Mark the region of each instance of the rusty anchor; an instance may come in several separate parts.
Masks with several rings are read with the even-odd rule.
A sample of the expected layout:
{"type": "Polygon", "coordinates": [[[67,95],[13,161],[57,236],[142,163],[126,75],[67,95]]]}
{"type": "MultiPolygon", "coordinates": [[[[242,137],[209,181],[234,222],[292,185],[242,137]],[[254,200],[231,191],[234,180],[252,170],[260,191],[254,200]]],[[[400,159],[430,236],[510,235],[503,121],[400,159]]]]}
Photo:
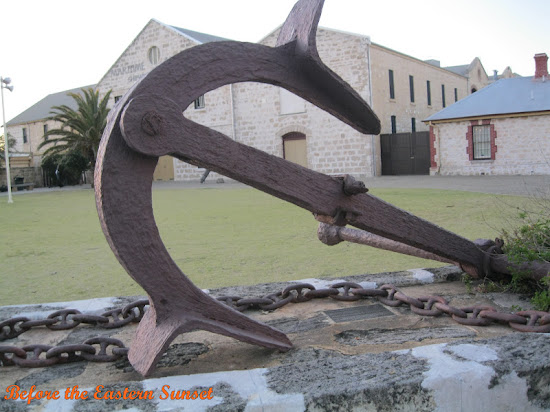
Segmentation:
{"type": "Polygon", "coordinates": [[[483,273],[485,252],[475,244],[365,193],[364,186],[357,182],[347,181],[316,172],[232,140],[223,134],[185,118],[182,113],[198,97],[223,85],[248,81],[265,83],[283,87],[333,115],[362,133],[379,134],[380,121],[362,97],[321,61],[316,49],[315,35],[324,0],[299,0],[282,27],[276,47],[230,41],[209,43],[183,51],[156,68],[130,90],[112,110],[99,149],[95,177],[96,204],[103,231],[116,257],[131,277],[141,285],[150,297],[151,307],[139,325],[128,356],[133,367],[144,376],[150,374],[162,354],[177,335],[198,328],[269,348],[288,350],[293,346],[285,334],[249,318],[205,294],[190,281],[171,258],[161,239],[154,219],[152,205],[152,178],[159,156],[168,155],[237,180],[308,210],[320,219],[343,226],[348,224],[456,264],[476,277],[483,273]]]}

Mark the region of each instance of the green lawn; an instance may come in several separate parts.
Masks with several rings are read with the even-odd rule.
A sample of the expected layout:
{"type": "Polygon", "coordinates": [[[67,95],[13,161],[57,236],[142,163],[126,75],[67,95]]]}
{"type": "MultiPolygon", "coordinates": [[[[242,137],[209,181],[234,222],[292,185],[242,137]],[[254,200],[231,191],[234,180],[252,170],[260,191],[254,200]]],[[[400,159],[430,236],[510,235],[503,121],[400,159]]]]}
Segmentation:
{"type": "MultiPolygon", "coordinates": [[[[437,262],[421,260],[359,245],[343,243],[329,248],[316,239],[317,223],[309,212],[253,189],[206,189],[172,189],[154,190],[154,206],[157,223],[164,241],[177,264],[199,287],[208,288],[231,285],[292,280],[315,277],[339,276],[437,266],[437,262]]],[[[99,225],[93,191],[83,191],[39,193],[14,196],[14,204],[7,204],[5,197],[0,198],[1,249],[0,254],[0,305],[61,301],[108,296],[143,294],[141,288],[129,277],[118,263],[107,244],[99,225]]],[[[463,192],[413,189],[375,189],[370,193],[470,239],[481,237],[493,238],[507,222],[503,215],[515,213],[513,206],[520,205],[526,199],[463,192]]]]}

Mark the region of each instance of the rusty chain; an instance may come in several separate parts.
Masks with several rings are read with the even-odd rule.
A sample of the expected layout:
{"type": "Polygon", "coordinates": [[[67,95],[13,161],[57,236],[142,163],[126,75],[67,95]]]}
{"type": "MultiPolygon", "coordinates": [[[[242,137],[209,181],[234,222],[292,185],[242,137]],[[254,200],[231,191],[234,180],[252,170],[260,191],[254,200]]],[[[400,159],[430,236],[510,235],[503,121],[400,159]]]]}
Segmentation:
{"type": "MultiPolygon", "coordinates": [[[[523,332],[550,333],[550,312],[530,310],[513,313],[498,312],[494,307],[481,305],[458,308],[450,305],[446,299],[440,296],[424,296],[415,298],[404,294],[393,285],[383,285],[376,289],[363,287],[355,282],[338,282],[325,289],[318,289],[307,283],[292,284],[281,291],[258,298],[244,298],[237,296],[220,296],[215,298],[238,311],[253,309],[272,311],[291,303],[307,302],[313,299],[328,298],[340,301],[357,301],[361,299],[374,298],[386,306],[395,307],[408,304],[411,311],[421,316],[434,316],[448,315],[457,323],[473,326],[486,326],[496,323],[508,324],[511,328],[523,332]]],[[[129,349],[120,340],[107,337],[93,337],[80,344],[52,346],[39,344],[27,345],[21,348],[16,346],[0,345],[0,366],[41,367],[85,360],[95,362],[111,362],[126,357],[129,349]]],[[[82,323],[106,329],[118,328],[130,323],[136,323],[141,320],[149,303],[147,298],[130,303],[122,308],[109,310],[100,315],[84,314],[75,309],[60,310],[52,313],[45,319],[31,320],[26,317],[14,317],[0,323],[0,341],[14,338],[33,328],[44,326],[51,330],[65,330],[74,328],[82,323]]]]}

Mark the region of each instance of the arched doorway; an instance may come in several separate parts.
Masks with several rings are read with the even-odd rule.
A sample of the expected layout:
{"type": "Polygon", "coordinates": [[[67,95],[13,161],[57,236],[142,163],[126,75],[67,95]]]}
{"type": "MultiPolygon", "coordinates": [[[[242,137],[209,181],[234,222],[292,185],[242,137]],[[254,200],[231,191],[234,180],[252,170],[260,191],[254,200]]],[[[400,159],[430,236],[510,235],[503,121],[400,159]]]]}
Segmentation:
{"type": "Polygon", "coordinates": [[[298,132],[291,132],[282,136],[283,142],[283,156],[285,159],[298,164],[305,167],[308,167],[307,156],[307,150],[306,135],[302,133],[298,132]]]}

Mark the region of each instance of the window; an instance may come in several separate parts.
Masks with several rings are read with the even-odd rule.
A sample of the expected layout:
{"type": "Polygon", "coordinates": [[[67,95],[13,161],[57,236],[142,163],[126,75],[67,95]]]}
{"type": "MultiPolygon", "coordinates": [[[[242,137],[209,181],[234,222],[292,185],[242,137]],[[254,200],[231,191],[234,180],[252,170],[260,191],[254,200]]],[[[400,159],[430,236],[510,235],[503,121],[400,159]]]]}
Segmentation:
{"type": "Polygon", "coordinates": [[[114,99],[115,104],[123,97],[121,96],[115,96],[114,99]]]}
{"type": "Polygon", "coordinates": [[[280,106],[280,114],[283,115],[299,113],[302,113],[306,112],[306,108],[305,101],[301,98],[283,88],[279,88],[280,106]]]}
{"type": "Polygon", "coordinates": [[[390,99],[395,99],[394,80],[394,75],[393,70],[389,70],[389,81],[390,95],[390,99]]]}
{"type": "Polygon", "coordinates": [[[480,121],[476,120],[471,121],[466,135],[468,147],[467,146],[467,151],[470,161],[481,160],[495,160],[498,148],[496,143],[497,135],[494,124],[492,124],[490,119],[480,121]]]}
{"type": "Polygon", "coordinates": [[[394,116],[391,116],[391,132],[392,134],[396,134],[396,116],[392,115],[394,116]]]}
{"type": "Polygon", "coordinates": [[[23,143],[27,143],[28,141],[27,129],[26,128],[22,128],[23,142],[23,143]]]}
{"type": "Polygon", "coordinates": [[[159,63],[160,59],[160,51],[158,47],[154,46],[152,46],[148,51],[148,60],[149,60],[151,64],[156,65],[159,63]]]}
{"type": "Polygon", "coordinates": [[[44,140],[48,140],[48,136],[46,134],[48,131],[48,125],[46,124],[44,124],[43,127],[44,140]]]}
{"type": "Polygon", "coordinates": [[[411,103],[413,103],[415,102],[414,89],[414,77],[411,75],[409,75],[410,96],[410,98],[411,103]]]}
{"type": "Polygon", "coordinates": [[[445,96],[445,87],[442,83],[441,88],[442,103],[442,107],[444,108],[446,107],[445,96]]]}
{"type": "Polygon", "coordinates": [[[415,133],[416,131],[416,120],[415,118],[411,118],[411,129],[412,133],[415,133]]]}
{"type": "Polygon", "coordinates": [[[454,88],[454,101],[457,102],[458,100],[458,92],[457,88],[454,88]]]}
{"type": "Polygon", "coordinates": [[[427,102],[428,106],[431,106],[432,102],[431,101],[431,88],[430,81],[427,81],[427,102]]]}
{"type": "Polygon", "coordinates": [[[200,109],[205,108],[205,104],[204,95],[202,95],[194,101],[194,108],[196,109],[200,109]]]}
{"type": "Polygon", "coordinates": [[[480,126],[473,126],[472,134],[473,136],[472,140],[473,144],[473,160],[491,159],[491,146],[490,129],[490,125],[482,125],[480,126]]]}

